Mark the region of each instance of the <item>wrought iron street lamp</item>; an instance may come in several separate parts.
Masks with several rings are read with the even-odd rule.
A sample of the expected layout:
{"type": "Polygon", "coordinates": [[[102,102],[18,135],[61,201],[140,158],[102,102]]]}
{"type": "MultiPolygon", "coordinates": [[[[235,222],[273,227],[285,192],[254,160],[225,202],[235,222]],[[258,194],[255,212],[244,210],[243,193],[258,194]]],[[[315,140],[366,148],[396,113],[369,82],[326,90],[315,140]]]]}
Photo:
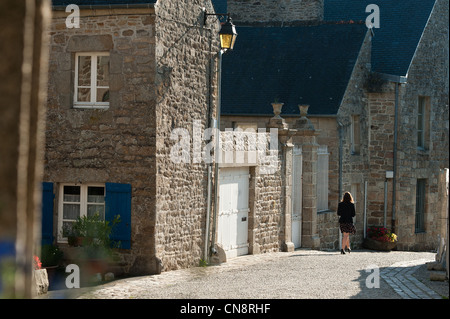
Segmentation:
{"type": "Polygon", "coordinates": [[[232,22],[231,17],[228,16],[227,21],[224,25],[222,25],[221,29],[219,32],[220,41],[222,50],[233,50],[233,49],[237,36],[236,28],[232,22]]]}
{"type": "Polygon", "coordinates": [[[222,49],[224,53],[225,52],[229,50],[233,50],[234,45],[238,34],[237,34],[235,26],[232,22],[232,20],[229,14],[210,14],[205,11],[204,12],[204,26],[206,23],[207,17],[212,15],[222,17],[227,17],[227,21],[221,26],[221,30],[219,32],[221,51],[222,49]]]}

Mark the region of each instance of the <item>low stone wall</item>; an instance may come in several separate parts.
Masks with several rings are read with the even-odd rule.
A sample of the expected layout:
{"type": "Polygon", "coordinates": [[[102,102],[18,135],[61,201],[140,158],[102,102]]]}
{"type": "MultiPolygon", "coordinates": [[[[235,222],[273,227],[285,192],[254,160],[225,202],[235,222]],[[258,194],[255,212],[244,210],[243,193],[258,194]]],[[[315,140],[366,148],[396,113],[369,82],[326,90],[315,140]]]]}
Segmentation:
{"type": "Polygon", "coordinates": [[[317,227],[320,239],[320,249],[339,249],[339,225],[337,216],[335,211],[327,211],[325,212],[319,212],[317,215],[317,227]]]}
{"type": "Polygon", "coordinates": [[[38,269],[33,271],[33,275],[32,279],[34,290],[33,294],[34,293],[37,295],[41,295],[47,293],[49,287],[49,283],[47,271],[46,269],[38,269]]]}

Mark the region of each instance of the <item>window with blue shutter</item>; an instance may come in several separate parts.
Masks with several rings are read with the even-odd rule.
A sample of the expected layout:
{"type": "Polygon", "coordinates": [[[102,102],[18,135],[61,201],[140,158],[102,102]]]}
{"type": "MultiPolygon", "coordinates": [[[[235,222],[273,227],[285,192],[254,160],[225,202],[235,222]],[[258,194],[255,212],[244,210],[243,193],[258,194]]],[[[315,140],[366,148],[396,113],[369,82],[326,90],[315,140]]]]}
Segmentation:
{"type": "Polygon", "coordinates": [[[113,221],[116,215],[120,215],[120,222],[114,226],[110,239],[116,244],[119,244],[119,248],[126,249],[130,249],[131,245],[131,184],[105,183],[105,220],[111,222],[113,221]]]}
{"type": "Polygon", "coordinates": [[[42,237],[41,239],[42,245],[49,245],[53,244],[53,212],[54,202],[53,183],[49,182],[43,182],[42,185],[42,237]]]}

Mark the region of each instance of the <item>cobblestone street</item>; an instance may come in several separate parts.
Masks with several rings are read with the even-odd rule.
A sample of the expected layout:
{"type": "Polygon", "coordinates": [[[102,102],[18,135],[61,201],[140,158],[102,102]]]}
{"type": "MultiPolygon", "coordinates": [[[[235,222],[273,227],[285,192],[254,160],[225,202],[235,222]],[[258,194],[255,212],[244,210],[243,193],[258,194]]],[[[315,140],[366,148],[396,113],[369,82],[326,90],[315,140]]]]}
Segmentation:
{"type": "Polygon", "coordinates": [[[364,250],[354,251],[350,254],[342,255],[335,251],[320,251],[301,249],[288,253],[281,252],[244,256],[232,259],[219,266],[201,267],[165,272],[159,275],[147,276],[119,279],[96,287],[55,291],[50,291],[44,298],[117,299],[437,299],[448,298],[449,290],[448,282],[433,282],[429,280],[429,275],[425,263],[434,260],[435,254],[424,252],[377,252],[364,250]]]}

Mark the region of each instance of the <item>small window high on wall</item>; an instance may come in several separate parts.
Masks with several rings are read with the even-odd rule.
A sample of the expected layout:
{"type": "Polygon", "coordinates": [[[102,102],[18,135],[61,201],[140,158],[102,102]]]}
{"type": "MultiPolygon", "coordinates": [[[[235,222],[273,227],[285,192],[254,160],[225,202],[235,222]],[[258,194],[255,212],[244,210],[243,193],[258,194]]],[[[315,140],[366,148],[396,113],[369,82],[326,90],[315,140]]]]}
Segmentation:
{"type": "Polygon", "coordinates": [[[423,150],[428,150],[429,146],[430,130],[430,98],[423,96],[419,96],[418,100],[417,115],[417,148],[423,150]]]}
{"type": "Polygon", "coordinates": [[[74,103],[74,108],[109,108],[109,78],[110,60],[109,53],[105,52],[98,52],[96,53],[77,53],[75,58],[74,103]]]}
{"type": "Polygon", "coordinates": [[[426,179],[419,179],[417,180],[416,191],[416,203],[415,226],[415,232],[417,233],[424,232],[425,230],[425,210],[426,204],[425,206],[426,194],[426,179]]]}
{"type": "Polygon", "coordinates": [[[358,115],[352,115],[351,118],[351,128],[350,132],[351,136],[351,153],[352,155],[356,155],[360,154],[360,116],[358,115]]]}

